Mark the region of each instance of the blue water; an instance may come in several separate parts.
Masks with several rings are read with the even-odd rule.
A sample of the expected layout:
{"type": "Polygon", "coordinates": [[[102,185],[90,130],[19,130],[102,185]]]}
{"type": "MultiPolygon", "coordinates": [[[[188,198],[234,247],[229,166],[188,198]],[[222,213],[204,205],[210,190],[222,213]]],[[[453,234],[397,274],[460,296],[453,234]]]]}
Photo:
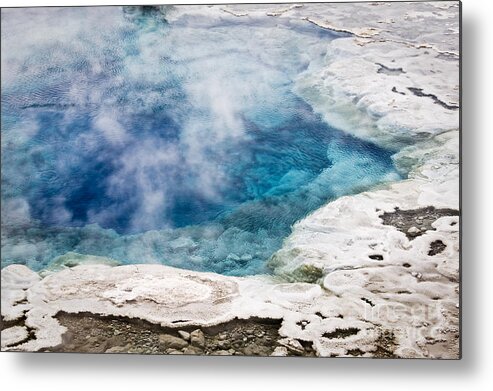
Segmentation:
{"type": "Polygon", "coordinates": [[[297,76],[325,54],[326,43],[339,36],[302,21],[271,18],[199,17],[187,14],[168,22],[164,14],[152,9],[102,7],[98,8],[35,9],[2,11],[2,265],[22,262],[37,270],[46,267],[54,258],[69,251],[112,257],[123,263],[161,263],[179,267],[237,275],[267,272],[265,262],[282,244],[291,231],[291,225],[330,200],[363,190],[380,182],[398,179],[389,151],[347,135],[325,123],[292,89],[297,76]],[[50,22],[63,20],[58,31],[50,22]]]}

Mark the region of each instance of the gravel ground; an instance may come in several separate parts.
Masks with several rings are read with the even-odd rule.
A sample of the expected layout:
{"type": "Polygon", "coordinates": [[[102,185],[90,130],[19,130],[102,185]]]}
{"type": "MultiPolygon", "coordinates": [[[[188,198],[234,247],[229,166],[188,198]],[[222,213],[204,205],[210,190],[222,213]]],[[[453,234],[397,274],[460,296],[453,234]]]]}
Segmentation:
{"type": "Polygon", "coordinates": [[[460,211],[453,209],[437,209],[433,207],[426,207],[424,208],[407,210],[403,210],[396,208],[394,212],[385,212],[380,216],[384,224],[393,226],[403,233],[411,240],[423,234],[429,230],[434,230],[431,224],[441,217],[448,216],[458,216],[460,211]]]}
{"type": "Polygon", "coordinates": [[[71,314],[61,313],[57,317],[61,324],[68,329],[63,338],[64,342],[60,346],[47,350],[58,352],[115,353],[156,354],[218,355],[274,356],[316,356],[311,344],[301,341],[285,342],[278,332],[280,325],[280,320],[260,319],[236,320],[211,327],[191,327],[167,328],[139,320],[123,318],[98,316],[91,314],[71,314]]]}

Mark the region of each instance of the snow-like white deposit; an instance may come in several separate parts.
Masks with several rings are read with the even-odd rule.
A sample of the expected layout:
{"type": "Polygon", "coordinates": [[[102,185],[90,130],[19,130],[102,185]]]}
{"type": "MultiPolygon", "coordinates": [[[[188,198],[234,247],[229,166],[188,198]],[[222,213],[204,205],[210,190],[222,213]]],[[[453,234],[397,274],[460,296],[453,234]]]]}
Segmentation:
{"type": "Polygon", "coordinates": [[[183,11],[218,16],[224,14],[241,18],[251,15],[276,18],[295,17],[318,26],[353,33],[351,37],[336,39],[330,43],[325,58],[313,62],[297,81],[297,92],[332,124],[358,136],[386,146],[398,146],[400,151],[394,156],[396,167],[409,174],[407,179],[379,189],[339,199],[326,205],[295,225],[283,248],[268,262],[275,272],[273,277],[262,276],[239,278],[187,271],[158,265],[115,266],[78,263],[42,278],[23,266],[13,265],[2,269],[2,317],[7,321],[25,319],[25,326],[14,326],[2,332],[2,349],[37,350],[58,345],[65,330],[54,317],[60,311],[74,313],[87,312],[144,319],[165,326],[214,325],[236,318],[260,317],[282,319],[280,346],[296,345],[296,340],[311,341],[319,356],[376,355],[384,339],[391,340],[394,354],[399,357],[457,358],[459,354],[459,87],[459,2],[403,3],[376,3],[363,4],[245,5],[166,9],[170,22],[183,11]],[[384,213],[414,210],[419,221],[419,211],[429,207],[455,212],[439,217],[423,230],[413,227],[406,232],[383,222],[384,213]],[[35,336],[27,340],[28,330],[35,336]],[[431,251],[438,242],[439,251],[431,251]]]}
{"type": "Polygon", "coordinates": [[[24,326],[12,326],[14,327],[7,328],[1,331],[1,348],[3,349],[15,344],[18,344],[28,338],[28,329],[24,326]]]}

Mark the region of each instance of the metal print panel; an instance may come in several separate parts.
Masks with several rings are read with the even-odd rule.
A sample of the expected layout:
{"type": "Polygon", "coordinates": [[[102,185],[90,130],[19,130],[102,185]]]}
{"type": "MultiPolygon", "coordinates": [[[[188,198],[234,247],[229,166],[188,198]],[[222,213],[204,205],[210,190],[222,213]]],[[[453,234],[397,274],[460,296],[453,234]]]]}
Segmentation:
{"type": "Polygon", "coordinates": [[[122,6],[3,8],[1,14],[1,305],[1,350],[12,351],[275,356],[408,358],[460,358],[459,276],[460,68],[460,3],[455,1],[393,3],[389,2],[122,6]]]}

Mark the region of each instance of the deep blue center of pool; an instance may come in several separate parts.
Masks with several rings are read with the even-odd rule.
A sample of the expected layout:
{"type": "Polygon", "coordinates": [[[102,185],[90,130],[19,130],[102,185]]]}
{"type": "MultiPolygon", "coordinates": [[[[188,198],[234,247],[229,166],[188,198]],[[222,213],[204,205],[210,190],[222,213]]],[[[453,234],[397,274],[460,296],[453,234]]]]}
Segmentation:
{"type": "MultiPolygon", "coordinates": [[[[319,207],[342,195],[358,192],[380,182],[397,178],[389,151],[347,135],[331,127],[292,91],[297,76],[308,68],[310,61],[324,56],[327,43],[338,36],[302,21],[243,18],[240,23],[229,18],[208,21],[184,16],[169,24],[157,10],[101,8],[107,23],[102,27],[96,10],[61,9],[52,17],[72,21],[73,32],[30,45],[21,41],[2,41],[2,56],[11,48],[10,60],[16,67],[2,82],[2,203],[15,206],[1,212],[5,235],[2,241],[2,264],[24,262],[36,269],[44,268],[55,257],[70,251],[112,257],[124,263],[157,262],[186,268],[238,275],[265,272],[264,264],[291,231],[292,224],[319,207]]],[[[51,18],[44,13],[32,22],[38,26],[51,18]]]]}

